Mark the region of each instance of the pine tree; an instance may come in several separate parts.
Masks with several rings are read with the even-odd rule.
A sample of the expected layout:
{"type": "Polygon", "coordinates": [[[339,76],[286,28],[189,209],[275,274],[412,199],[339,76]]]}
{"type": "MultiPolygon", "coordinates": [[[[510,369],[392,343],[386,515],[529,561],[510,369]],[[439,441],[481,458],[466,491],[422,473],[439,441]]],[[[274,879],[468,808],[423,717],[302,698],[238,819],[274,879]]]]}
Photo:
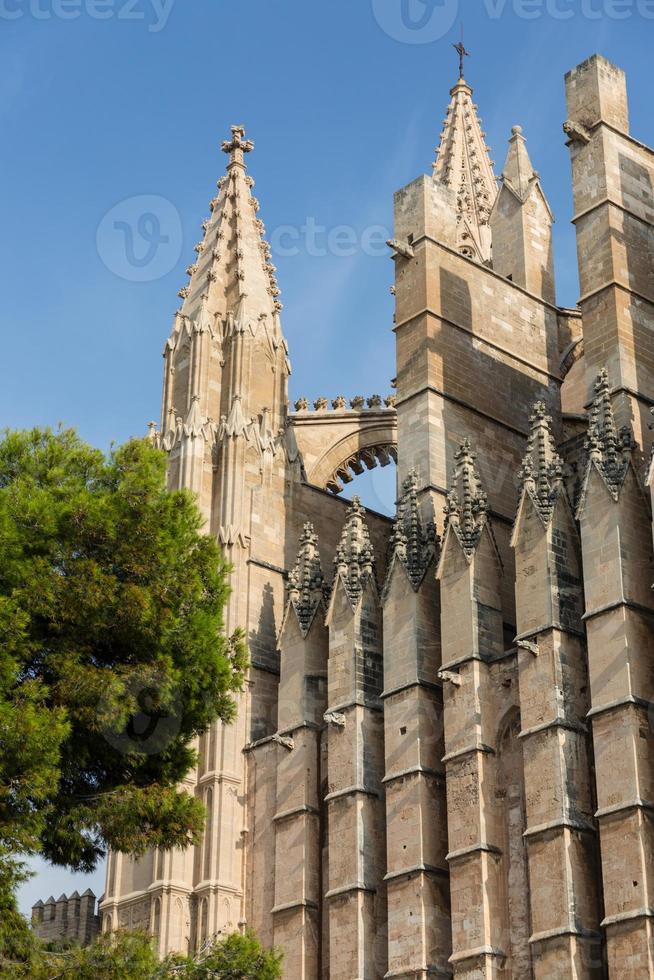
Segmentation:
{"type": "Polygon", "coordinates": [[[246,658],[241,634],[225,636],[222,611],[229,591],[228,573],[215,540],[201,533],[204,522],[191,493],[166,490],[164,455],[144,440],[134,440],[104,456],[70,431],[7,432],[0,442],[0,856],[40,853],[54,863],[89,872],[110,847],[137,855],[154,846],[170,848],[199,840],[205,813],[199,801],[177,787],[195,763],[194,738],[218,718],[229,723],[236,713],[234,696],[242,687],[246,658]]]}

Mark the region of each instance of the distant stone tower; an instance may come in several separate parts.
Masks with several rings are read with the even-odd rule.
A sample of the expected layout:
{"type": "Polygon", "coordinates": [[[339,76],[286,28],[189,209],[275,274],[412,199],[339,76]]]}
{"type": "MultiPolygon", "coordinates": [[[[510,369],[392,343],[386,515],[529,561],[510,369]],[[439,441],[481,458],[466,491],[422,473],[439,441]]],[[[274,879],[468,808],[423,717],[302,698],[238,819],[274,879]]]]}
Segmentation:
{"type": "Polygon", "coordinates": [[[94,941],[100,930],[100,919],[96,907],[97,903],[95,894],[88,888],[81,896],[75,891],[69,896],[62,894],[56,901],[51,895],[45,902],[39,901],[32,907],[32,927],[36,935],[45,942],[55,942],[64,941],[76,943],[82,946],[90,945],[94,941]]]}
{"type": "Polygon", "coordinates": [[[572,311],[555,305],[551,211],[519,126],[513,126],[501,179],[496,180],[470,87],[462,76],[454,87],[434,171],[396,193],[393,240],[397,390],[394,396],[298,400],[292,412],[287,405],[288,355],[280,323],[279,293],[244,158],[253,149],[239,126],[224,147],[229,160],[166,346],[162,425],[153,437],[169,455],[169,485],[195,490],[208,524],[235,570],[226,628],[245,627],[252,665],[234,726],[216,725],[199,739],[200,764],[186,784],[208,807],[205,840],[195,851],[151,854],[136,862],[112,853],[102,908],[104,930],[144,924],[157,936],[160,951],[196,949],[209,937],[247,926],[284,950],[287,980],[371,980],[452,976],[465,980],[634,980],[654,976],[654,737],[654,618],[651,507],[645,484],[654,391],[654,154],[629,134],[624,73],[597,55],[566,76],[581,299],[572,311]],[[363,468],[398,461],[398,510],[393,522],[337,496],[363,468]]]}

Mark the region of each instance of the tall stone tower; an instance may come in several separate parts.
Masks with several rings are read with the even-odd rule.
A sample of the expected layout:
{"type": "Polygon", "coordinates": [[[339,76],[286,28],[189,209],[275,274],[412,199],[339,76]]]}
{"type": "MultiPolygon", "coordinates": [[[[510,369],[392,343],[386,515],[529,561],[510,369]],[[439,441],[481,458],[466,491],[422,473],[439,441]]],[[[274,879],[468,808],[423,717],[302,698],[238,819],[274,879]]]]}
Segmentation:
{"type": "Polygon", "coordinates": [[[284,950],[287,980],[374,980],[453,976],[462,980],[636,980],[654,976],[654,735],[654,610],[648,414],[654,402],[654,153],[629,134],[624,74],[596,55],[566,76],[569,117],[564,126],[571,154],[581,296],[574,310],[556,305],[550,208],[520,125],[510,129],[506,161],[497,180],[464,71],[453,87],[435,166],[397,193],[391,253],[395,269],[396,394],[287,403],[288,356],[280,324],[279,294],[244,160],[253,147],[239,126],[224,147],[229,159],[166,348],[162,424],[153,437],[168,454],[170,484],[191,488],[234,570],[227,629],[246,628],[252,666],[234,726],[217,725],[199,737],[199,766],[186,783],[208,807],[205,840],[195,851],[152,854],[136,862],[112,853],[102,911],[104,929],[143,924],[156,935],[161,951],[198,949],[207,938],[247,926],[284,950]],[[398,464],[397,512],[393,521],[338,497],[359,472],[393,460],[398,464]]]}

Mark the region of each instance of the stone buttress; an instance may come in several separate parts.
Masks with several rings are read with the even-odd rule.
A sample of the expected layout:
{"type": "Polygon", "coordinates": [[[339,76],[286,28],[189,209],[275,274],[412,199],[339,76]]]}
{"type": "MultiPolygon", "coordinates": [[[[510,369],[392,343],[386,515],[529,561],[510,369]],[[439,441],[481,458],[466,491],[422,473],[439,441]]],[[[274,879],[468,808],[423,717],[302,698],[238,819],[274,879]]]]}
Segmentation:
{"type": "Polygon", "coordinates": [[[597,884],[599,861],[591,769],[592,753],[586,716],[590,705],[587,653],[583,625],[583,588],[579,535],[564,483],[563,462],[555,450],[552,423],[542,402],[535,404],[528,448],[520,473],[521,491],[512,542],[516,557],[516,598],[520,712],[525,791],[525,839],[529,870],[529,902],[533,976],[547,980],[604,976],[600,925],[602,901],[597,884]]]}
{"type": "Polygon", "coordinates": [[[327,617],[329,632],[328,687],[326,714],[328,755],[327,806],[328,842],[328,889],[324,897],[328,905],[329,935],[329,975],[332,980],[376,980],[385,976],[387,960],[385,873],[385,813],[383,796],[384,752],[382,703],[383,667],[382,613],[375,575],[375,560],[363,509],[356,497],[348,514],[334,562],[334,577],[327,617]]]}
{"type": "Polygon", "coordinates": [[[307,523],[303,532],[296,564],[290,576],[288,600],[280,637],[281,667],[276,755],[277,791],[274,819],[275,841],[275,861],[274,874],[275,904],[273,910],[275,944],[284,950],[286,975],[301,980],[312,980],[321,976],[323,910],[322,842],[324,833],[323,805],[326,743],[323,718],[327,705],[328,633],[325,623],[325,602],[326,586],[321,565],[317,538],[312,525],[307,523]]]}
{"type": "Polygon", "coordinates": [[[582,545],[591,705],[588,716],[592,725],[604,903],[604,921],[610,976],[632,978],[654,975],[653,909],[654,883],[654,740],[651,725],[654,690],[654,604],[652,593],[653,566],[650,515],[641,475],[634,466],[635,447],[630,427],[618,430],[611,401],[609,375],[603,370],[596,383],[586,446],[587,456],[578,509],[582,545]]]}
{"type": "Polygon", "coordinates": [[[471,445],[466,440],[458,450],[446,512],[446,526],[438,569],[441,603],[441,638],[443,665],[439,675],[444,684],[444,756],[447,784],[448,855],[452,909],[452,964],[454,976],[464,978],[495,977],[506,962],[513,976],[522,976],[529,964],[528,929],[524,908],[526,869],[522,844],[524,796],[520,746],[516,739],[517,720],[513,658],[505,661],[502,601],[503,567],[489,520],[487,496],[481,485],[471,445]]]}
{"type": "Polygon", "coordinates": [[[445,799],[442,684],[437,677],[441,662],[439,619],[439,592],[435,577],[438,540],[433,524],[423,525],[417,498],[417,474],[411,473],[404,482],[391,541],[390,563],[382,597],[384,633],[384,720],[386,821],[389,967],[386,977],[401,978],[449,975],[448,960],[451,944],[445,799]]]}

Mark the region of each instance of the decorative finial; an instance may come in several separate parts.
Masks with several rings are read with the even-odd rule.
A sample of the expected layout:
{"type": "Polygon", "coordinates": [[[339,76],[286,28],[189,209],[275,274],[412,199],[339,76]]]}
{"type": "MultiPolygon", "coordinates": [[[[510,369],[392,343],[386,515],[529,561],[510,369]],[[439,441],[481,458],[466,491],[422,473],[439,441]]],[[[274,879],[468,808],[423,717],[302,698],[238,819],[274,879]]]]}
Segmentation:
{"type": "Polygon", "coordinates": [[[635,444],[630,426],[625,426],[618,431],[615,422],[611,398],[611,392],[608,373],[604,367],[600,372],[595,385],[595,396],[590,410],[588,434],[585,445],[589,461],[597,466],[604,479],[609,490],[616,500],[624,481],[635,444]]]}
{"type": "Polygon", "coordinates": [[[451,527],[455,532],[468,559],[472,557],[481,537],[482,532],[487,523],[488,499],[481,485],[476,466],[476,455],[472,450],[470,442],[466,437],[455,455],[455,464],[450,491],[448,495],[445,511],[446,527],[451,527]]]}
{"type": "Polygon", "coordinates": [[[530,496],[544,524],[549,524],[557,497],[563,487],[563,463],[556,450],[552,432],[552,418],[548,415],[546,406],[541,400],[534,405],[530,421],[530,433],[526,455],[519,473],[519,479],[524,489],[530,496]]]}
{"type": "Polygon", "coordinates": [[[404,564],[413,587],[417,590],[423,579],[428,566],[435,554],[438,543],[435,526],[431,522],[425,527],[421,519],[418,503],[418,482],[416,470],[412,470],[404,481],[390,542],[390,554],[404,564]]]}
{"type": "Polygon", "coordinates": [[[454,49],[456,50],[459,56],[459,79],[464,80],[464,58],[472,55],[466,49],[463,42],[463,26],[461,32],[461,39],[457,44],[453,44],[454,49]]]}
{"type": "Polygon", "coordinates": [[[308,632],[314,617],[316,610],[325,598],[325,585],[318,548],[318,540],[312,523],[305,523],[300,541],[300,546],[295,566],[289,576],[289,598],[294,608],[304,635],[308,632]]]}
{"type": "Polygon", "coordinates": [[[365,522],[365,510],[361,505],[359,497],[354,497],[348,511],[340,542],[334,559],[335,573],[340,575],[347,593],[353,605],[357,602],[363,591],[365,583],[374,576],[374,556],[368,528],[365,522]]]}
{"type": "Polygon", "coordinates": [[[245,127],[241,125],[231,126],[232,140],[222,142],[222,151],[230,155],[230,160],[229,167],[236,165],[244,166],[244,154],[251,152],[254,148],[254,143],[249,140],[245,140],[245,127]]]}

